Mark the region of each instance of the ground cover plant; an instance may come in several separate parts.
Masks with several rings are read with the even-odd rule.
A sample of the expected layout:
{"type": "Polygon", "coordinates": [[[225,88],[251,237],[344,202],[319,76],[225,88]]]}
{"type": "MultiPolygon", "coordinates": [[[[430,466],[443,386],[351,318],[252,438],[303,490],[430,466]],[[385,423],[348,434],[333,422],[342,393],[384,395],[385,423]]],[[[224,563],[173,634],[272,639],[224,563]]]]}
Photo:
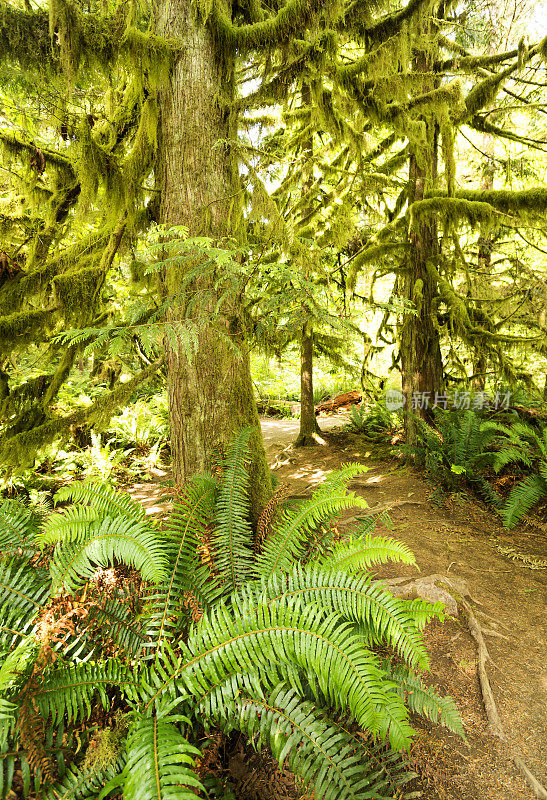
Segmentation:
{"type": "Polygon", "coordinates": [[[361,468],[352,464],[332,473],[307,501],[278,510],[275,498],[264,511],[255,535],[249,523],[246,462],[249,432],[244,430],[232,443],[220,476],[199,475],[181,489],[165,529],[151,524],[139,505],[107,484],[74,482],[58,494],[63,506],[43,519],[17,501],[5,500],[0,507],[1,583],[0,752],[4,795],[12,785],[20,794],[45,798],[104,798],[123,792],[123,798],[190,798],[196,789],[207,797],[206,776],[200,773],[199,733],[211,726],[244,732],[255,746],[267,745],[314,789],[317,798],[390,798],[411,777],[402,754],[412,738],[408,708],[463,733],[456,706],[423,686],[416,671],[427,669],[428,659],[420,633],[428,619],[442,615],[440,604],[398,599],[372,580],[371,566],[390,559],[413,564],[411,551],[391,538],[361,532],[348,541],[338,542],[328,523],[341,509],[361,503],[346,487],[361,468]]]}

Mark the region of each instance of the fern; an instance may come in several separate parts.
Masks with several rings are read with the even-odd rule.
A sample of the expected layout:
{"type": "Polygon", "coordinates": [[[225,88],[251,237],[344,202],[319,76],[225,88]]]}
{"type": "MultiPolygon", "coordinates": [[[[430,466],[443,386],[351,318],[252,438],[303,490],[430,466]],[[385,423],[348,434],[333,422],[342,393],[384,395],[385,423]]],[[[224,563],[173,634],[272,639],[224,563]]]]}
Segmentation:
{"type": "Polygon", "coordinates": [[[192,769],[195,763],[195,757],[201,755],[200,751],[189,743],[176,727],[182,722],[189,723],[189,719],[178,716],[174,725],[170,718],[137,718],[131,728],[128,739],[127,762],[124,773],[124,800],[194,800],[196,794],[190,787],[203,791],[203,786],[192,769]]]}
{"type": "Polygon", "coordinates": [[[58,501],[74,500],[75,506],[52,513],[39,532],[37,519],[18,506],[6,506],[10,541],[28,542],[33,556],[37,545],[55,544],[48,573],[13,559],[0,564],[0,599],[5,600],[0,625],[4,650],[19,642],[0,664],[0,770],[6,795],[18,763],[26,785],[41,783],[44,800],[100,800],[123,790],[124,800],[180,800],[202,789],[194,768],[198,752],[190,720],[216,721],[227,730],[239,729],[258,744],[268,743],[276,757],[311,783],[317,798],[389,798],[410,777],[398,752],[409,746],[412,734],[406,705],[457,729],[456,707],[425,690],[407,690],[414,680],[413,667],[428,667],[421,631],[431,615],[441,615],[439,604],[398,599],[360,570],[389,559],[415,563],[409,549],[389,537],[374,537],[368,525],[354,541],[333,546],[328,522],[343,508],[366,504],[346,488],[362,467],[349,465],[331,475],[309,500],[283,512],[261,553],[253,553],[253,532],[248,521],[246,458],[250,432],[242,431],[229,450],[221,480],[199,476],[182,489],[164,531],[157,531],[134,502],[104,484],[75,484],[58,494],[58,501]],[[29,634],[37,614],[50,602],[54,618],[63,601],[48,599],[51,593],[71,592],[92,579],[98,566],[126,564],[140,571],[142,586],[130,606],[122,592],[97,599],[94,587],[85,588],[73,610],[80,614],[76,628],[53,642],[57,659],[37,659],[42,646],[29,634]],[[97,705],[110,715],[121,707],[132,724],[107,764],[92,765],[84,755],[53,784],[55,755],[64,770],[64,752],[54,744],[64,740],[64,725],[82,730],[97,705]],[[395,673],[374,654],[377,645],[390,647],[406,662],[407,672],[395,673]],[[339,720],[353,719],[377,742],[373,745],[345,730],[339,720]],[[316,543],[330,538],[327,556],[316,543]],[[35,728],[36,745],[27,745],[35,728]]]}
{"type": "Polygon", "coordinates": [[[251,546],[252,532],[249,520],[249,501],[246,490],[249,482],[249,478],[245,465],[252,428],[243,428],[234,439],[229,449],[224,468],[224,474],[216,506],[215,520],[216,526],[213,536],[213,548],[215,563],[226,583],[226,588],[231,591],[251,576],[253,552],[251,546]]]}
{"type": "Polygon", "coordinates": [[[108,692],[109,687],[118,687],[130,699],[140,699],[141,683],[131,667],[122,663],[117,659],[109,659],[98,663],[93,662],[67,666],[51,670],[47,674],[40,689],[34,693],[34,701],[41,714],[55,723],[63,720],[74,721],[87,718],[91,713],[94,704],[98,698],[105,709],[110,709],[111,696],[108,692]]]}
{"type": "Polygon", "coordinates": [[[16,561],[0,563],[0,620],[4,626],[16,626],[20,632],[24,632],[36,614],[42,607],[49,594],[51,584],[48,574],[42,576],[40,572],[24,563],[16,561]]]}
{"type": "Polygon", "coordinates": [[[350,711],[362,727],[373,732],[380,732],[383,714],[387,715],[386,726],[392,745],[396,750],[408,746],[412,732],[406,720],[406,710],[403,703],[388,697],[377,660],[364,646],[364,640],[353,632],[351,626],[343,622],[338,614],[328,614],[319,606],[279,601],[274,605],[263,605],[242,618],[233,618],[222,601],[203,619],[195,633],[189,637],[183,660],[158,686],[147,702],[147,708],[175,685],[199,697],[204,687],[215,685],[233,671],[258,674],[266,681],[272,662],[286,663],[299,669],[309,678],[314,675],[320,693],[337,709],[350,711]]]}
{"type": "Polygon", "coordinates": [[[225,731],[235,727],[245,733],[254,743],[257,748],[267,744],[281,765],[286,761],[291,769],[302,777],[307,785],[313,786],[314,796],[326,800],[363,800],[367,798],[390,799],[395,789],[404,783],[408,776],[399,766],[398,780],[386,776],[386,770],[379,769],[373,753],[363,743],[321,712],[314,703],[302,699],[294,689],[285,683],[280,683],[267,695],[248,682],[242,681],[242,685],[234,684],[235,694],[226,702],[226,694],[222,692],[222,702],[209,698],[203,706],[209,717],[217,716],[225,731]],[[381,792],[388,783],[389,795],[381,792]]]}
{"type": "Polygon", "coordinates": [[[523,516],[528,512],[543,498],[547,496],[547,480],[540,475],[532,474],[513,487],[501,511],[503,522],[506,527],[510,529],[514,527],[523,516]]]}
{"type": "MultiPolygon", "coordinates": [[[[380,585],[372,583],[370,576],[354,576],[341,571],[326,570],[323,566],[313,565],[302,567],[296,565],[289,575],[274,575],[258,589],[244,589],[231,600],[241,616],[257,608],[258,604],[287,603],[294,599],[306,604],[314,604],[328,612],[336,612],[342,619],[360,624],[360,631],[364,633],[369,646],[378,643],[389,643],[412,666],[427,670],[429,662],[421,637],[419,628],[413,616],[408,613],[407,603],[395,597],[380,585]]],[[[430,618],[440,613],[440,606],[427,604],[430,618]]]]}
{"type": "Polygon", "coordinates": [[[54,593],[75,590],[83,581],[92,577],[98,566],[110,566],[117,560],[131,566],[140,571],[143,579],[156,583],[163,579],[166,573],[166,550],[164,542],[146,522],[141,522],[130,516],[114,518],[108,517],[90,524],[73,542],[57,545],[50,566],[54,593]]]}
{"type": "Polygon", "coordinates": [[[500,512],[505,526],[511,529],[517,524],[519,520],[545,497],[547,497],[547,426],[540,433],[533,427],[525,423],[515,423],[509,431],[508,441],[498,454],[495,461],[495,471],[499,472],[510,464],[521,464],[534,472],[513,487],[500,512]]]}
{"type": "Polygon", "coordinates": [[[370,532],[360,537],[357,537],[348,542],[341,542],[335,547],[333,552],[322,560],[323,565],[332,569],[342,569],[354,572],[374,565],[392,561],[415,565],[415,557],[406,545],[388,536],[377,536],[370,532]]]}
{"type": "Polygon", "coordinates": [[[424,685],[419,677],[402,666],[391,670],[391,675],[397,684],[399,693],[407,701],[411,711],[424,716],[434,723],[440,723],[465,739],[465,733],[458,710],[451,697],[441,697],[432,689],[424,685]]]}
{"type": "Polygon", "coordinates": [[[120,515],[140,521],[146,519],[146,514],[142,506],[138,501],[134,500],[125,492],[119,492],[107,483],[87,482],[78,482],[74,481],[70,485],[59,490],[55,496],[56,503],[70,501],[88,506],[97,511],[102,516],[115,516],[120,515]]]}
{"type": "Polygon", "coordinates": [[[258,577],[268,577],[275,572],[289,570],[293,562],[302,556],[306,541],[314,530],[334,517],[342,510],[349,507],[368,508],[366,501],[347,490],[347,483],[357,474],[367,469],[361,465],[349,465],[331,474],[314,493],[310,499],[302,503],[294,510],[284,511],[264,545],[262,552],[258,557],[255,569],[258,577]]]}
{"type": "Polygon", "coordinates": [[[5,500],[0,501],[0,552],[3,558],[14,556],[23,556],[32,557],[36,552],[36,537],[39,531],[37,523],[37,518],[33,511],[16,500],[5,500]]]}
{"type": "Polygon", "coordinates": [[[166,549],[168,561],[167,574],[156,592],[150,599],[148,607],[149,618],[148,625],[149,633],[153,640],[156,655],[163,642],[165,636],[176,628],[181,614],[181,602],[184,592],[192,592],[205,609],[219,596],[219,588],[212,576],[209,567],[200,563],[198,549],[208,537],[210,524],[214,511],[214,502],[217,490],[216,480],[208,476],[199,476],[188,482],[176,501],[166,526],[166,549]]]}

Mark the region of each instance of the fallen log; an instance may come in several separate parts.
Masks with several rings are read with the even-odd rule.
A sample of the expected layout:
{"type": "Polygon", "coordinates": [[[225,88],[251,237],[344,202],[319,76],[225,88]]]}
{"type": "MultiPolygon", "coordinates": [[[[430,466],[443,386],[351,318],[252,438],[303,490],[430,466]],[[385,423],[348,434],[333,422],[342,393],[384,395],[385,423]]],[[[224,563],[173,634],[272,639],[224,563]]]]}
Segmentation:
{"type": "Polygon", "coordinates": [[[331,399],[319,404],[315,408],[315,414],[324,413],[332,413],[342,408],[348,408],[353,405],[360,403],[362,400],[362,392],[355,390],[343,393],[331,399]]]}

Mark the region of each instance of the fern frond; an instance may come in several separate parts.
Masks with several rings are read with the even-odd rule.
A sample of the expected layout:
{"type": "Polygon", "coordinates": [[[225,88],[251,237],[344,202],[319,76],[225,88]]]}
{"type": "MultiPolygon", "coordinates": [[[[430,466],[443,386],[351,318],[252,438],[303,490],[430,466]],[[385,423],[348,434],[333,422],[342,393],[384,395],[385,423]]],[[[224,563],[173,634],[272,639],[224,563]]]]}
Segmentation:
{"type": "Polygon", "coordinates": [[[354,507],[368,508],[366,501],[347,489],[347,483],[357,474],[367,469],[362,465],[355,464],[346,466],[330,475],[325,481],[313,494],[309,500],[303,502],[294,510],[285,510],[268,538],[258,559],[255,569],[258,576],[267,578],[277,571],[287,571],[295,561],[302,555],[305,544],[311,533],[321,525],[332,519],[345,508],[354,507]]]}
{"type": "Polygon", "coordinates": [[[529,451],[529,448],[511,443],[503,447],[501,451],[497,453],[494,462],[494,469],[497,474],[510,463],[521,463],[527,466],[531,467],[533,463],[533,459],[532,455],[529,451]]]}
{"type": "Polygon", "coordinates": [[[405,544],[389,536],[381,536],[370,533],[347,542],[341,542],[335,546],[333,553],[322,560],[322,566],[327,569],[337,570],[341,569],[353,572],[366,568],[374,564],[379,564],[391,561],[414,565],[416,564],[414,555],[405,544]]]}
{"type": "Polygon", "coordinates": [[[402,702],[389,696],[376,657],[366,649],[364,639],[353,632],[353,626],[344,622],[339,614],[329,614],[314,604],[306,607],[293,601],[260,606],[247,616],[234,619],[226,605],[221,601],[202,620],[190,637],[181,662],[160,680],[145,705],[150,708],[164,694],[177,685],[197,697],[201,697],[205,688],[214,686],[233,672],[260,674],[265,681],[273,663],[287,664],[301,670],[333,707],[350,711],[362,727],[376,733],[384,726],[389,730],[390,741],[395,750],[408,746],[412,731],[406,719],[406,710],[402,702]]]}
{"type": "Polygon", "coordinates": [[[60,722],[66,717],[69,722],[87,718],[91,712],[97,697],[105,709],[109,709],[112,700],[107,690],[111,687],[117,687],[131,699],[140,698],[141,683],[134,669],[130,666],[122,664],[118,659],[111,658],[100,662],[90,662],[62,667],[45,673],[43,683],[33,695],[33,700],[44,718],[51,718],[53,724],[60,722]]]}
{"type": "Polygon", "coordinates": [[[78,505],[53,512],[45,521],[42,528],[42,532],[38,534],[37,541],[41,544],[48,544],[60,542],[68,542],[79,538],[85,533],[91,523],[103,516],[95,507],[83,505],[78,505]]]}
{"type": "MultiPolygon", "coordinates": [[[[410,612],[405,601],[395,597],[381,585],[372,582],[369,575],[354,576],[341,570],[328,570],[321,565],[311,564],[303,567],[296,564],[288,575],[277,573],[257,587],[246,587],[231,598],[236,614],[243,616],[250,613],[261,604],[283,603],[289,605],[298,599],[304,605],[313,604],[324,609],[326,613],[335,612],[346,621],[358,623],[368,645],[379,644],[389,644],[412,666],[428,669],[429,661],[414,614],[410,612]]],[[[430,618],[438,609],[431,604],[430,618]]]]}
{"type": "MultiPolygon", "coordinates": [[[[378,746],[374,755],[360,741],[320,712],[314,703],[302,699],[294,689],[285,683],[281,683],[270,693],[249,694],[245,685],[228,703],[224,694],[223,728],[236,727],[248,736],[258,748],[267,744],[281,766],[287,761],[291,770],[302,777],[307,786],[313,786],[314,797],[326,800],[366,800],[373,797],[382,800],[392,798],[397,785],[386,786],[386,772],[379,767],[378,746]]],[[[221,709],[221,702],[213,704],[221,709]]]]}
{"type": "Polygon", "coordinates": [[[154,643],[156,654],[168,632],[174,630],[182,610],[181,603],[184,592],[192,591],[201,607],[206,608],[219,597],[220,589],[208,566],[201,563],[197,550],[209,536],[209,529],[214,513],[217,482],[210,476],[198,476],[187,483],[177,500],[167,523],[165,532],[168,562],[166,576],[147,604],[148,622],[148,632],[154,643]]]}
{"type": "Polygon", "coordinates": [[[143,628],[142,621],[135,618],[129,607],[120,603],[118,599],[106,597],[100,606],[92,606],[85,620],[86,628],[86,634],[94,639],[97,635],[106,637],[116,643],[117,647],[124,651],[126,655],[132,658],[136,658],[145,646],[148,640],[143,628]]]}
{"type": "MultiPolygon", "coordinates": [[[[190,787],[194,787],[200,792],[204,791],[202,784],[193,770],[196,756],[200,756],[201,752],[189,743],[176,726],[169,721],[169,717],[161,719],[153,718],[138,718],[131,727],[128,742],[128,750],[123,793],[124,800],[195,800],[196,794],[190,787]]],[[[190,722],[184,718],[177,718],[177,722],[190,722]]]]}
{"type": "Polygon", "coordinates": [[[9,558],[15,555],[31,557],[36,551],[36,537],[39,531],[36,516],[32,511],[17,500],[4,499],[0,503],[0,558],[9,558]]]}
{"type": "Polygon", "coordinates": [[[52,560],[50,568],[54,594],[63,590],[72,591],[95,573],[97,566],[109,566],[116,562],[121,562],[138,569],[144,580],[156,583],[163,579],[166,573],[167,556],[164,538],[146,522],[130,517],[106,518],[91,523],[75,542],[57,544],[52,560]]]}
{"type": "Polygon", "coordinates": [[[253,429],[248,427],[240,430],[231,442],[225,463],[223,476],[216,506],[216,527],[212,536],[214,560],[215,567],[226,584],[227,591],[231,591],[251,576],[253,552],[252,546],[253,536],[249,518],[249,500],[247,492],[249,477],[246,467],[250,437],[253,429]]]}
{"type": "Polygon", "coordinates": [[[61,488],[55,495],[55,503],[70,501],[74,503],[84,504],[98,511],[100,515],[114,517],[119,515],[137,520],[144,520],[147,516],[141,504],[137,501],[132,499],[126,492],[118,491],[108,483],[90,482],[80,482],[74,481],[69,486],[61,488]]]}
{"type": "Polygon", "coordinates": [[[398,691],[408,704],[411,711],[420,714],[436,724],[440,723],[465,739],[466,737],[460,714],[454,701],[451,697],[441,697],[432,689],[424,685],[419,677],[404,667],[400,666],[390,672],[398,687],[398,691]]]}
{"type": "Polygon", "coordinates": [[[501,511],[504,526],[510,529],[514,527],[522,517],[536,505],[543,497],[547,496],[547,482],[540,476],[536,474],[532,474],[515,486],[513,487],[501,511]]]}
{"type": "Polygon", "coordinates": [[[23,632],[36,614],[43,606],[49,594],[51,583],[48,577],[44,575],[42,579],[39,571],[21,562],[14,561],[7,563],[0,563],[0,621],[7,626],[16,626],[19,631],[23,632]]]}
{"type": "Polygon", "coordinates": [[[125,757],[114,758],[112,763],[106,766],[102,765],[95,768],[78,767],[74,765],[66,771],[64,776],[50,787],[42,790],[40,797],[44,800],[98,800],[105,786],[123,771],[125,764],[125,757]]]}

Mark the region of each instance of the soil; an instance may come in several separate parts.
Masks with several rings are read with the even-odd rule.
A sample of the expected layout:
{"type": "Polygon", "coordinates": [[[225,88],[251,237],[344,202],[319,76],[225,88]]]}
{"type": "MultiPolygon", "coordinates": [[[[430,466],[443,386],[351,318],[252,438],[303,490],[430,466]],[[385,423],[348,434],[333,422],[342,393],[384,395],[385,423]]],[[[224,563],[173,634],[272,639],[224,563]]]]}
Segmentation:
{"type": "MultiPolygon", "coordinates": [[[[545,622],[547,568],[531,569],[532,559],[545,559],[547,552],[547,526],[526,524],[510,532],[502,528],[497,517],[473,497],[453,497],[441,503],[433,487],[417,472],[401,465],[388,446],[372,445],[357,434],[341,432],[344,416],[318,420],[324,432],[324,444],[311,448],[291,448],[299,427],[297,420],[263,420],[263,432],[268,456],[277,479],[292,486],[294,494],[307,494],[331,471],[350,461],[360,461],[370,468],[349,487],[368,501],[371,513],[388,511],[377,524],[377,531],[405,542],[415,554],[419,570],[405,565],[386,565],[375,570],[377,577],[388,580],[404,576],[415,578],[436,574],[466,581],[475,615],[481,624],[491,661],[486,668],[507,741],[503,742],[490,733],[478,680],[476,644],[470,633],[465,612],[459,604],[459,616],[430,624],[424,634],[431,658],[431,670],[424,680],[457,701],[467,734],[467,743],[440,727],[417,719],[411,720],[417,732],[411,754],[412,765],[419,776],[410,787],[425,800],[533,800],[536,796],[515,765],[513,757],[518,755],[545,787],[547,783],[547,632],[545,622]]],[[[156,484],[137,484],[130,492],[145,504],[149,513],[164,514],[166,507],[161,495],[162,475],[156,484]]],[[[363,511],[348,510],[337,523],[342,532],[358,525],[363,511]]],[[[255,794],[262,799],[292,795],[274,792],[275,780],[269,776],[269,792],[255,794]]]]}

